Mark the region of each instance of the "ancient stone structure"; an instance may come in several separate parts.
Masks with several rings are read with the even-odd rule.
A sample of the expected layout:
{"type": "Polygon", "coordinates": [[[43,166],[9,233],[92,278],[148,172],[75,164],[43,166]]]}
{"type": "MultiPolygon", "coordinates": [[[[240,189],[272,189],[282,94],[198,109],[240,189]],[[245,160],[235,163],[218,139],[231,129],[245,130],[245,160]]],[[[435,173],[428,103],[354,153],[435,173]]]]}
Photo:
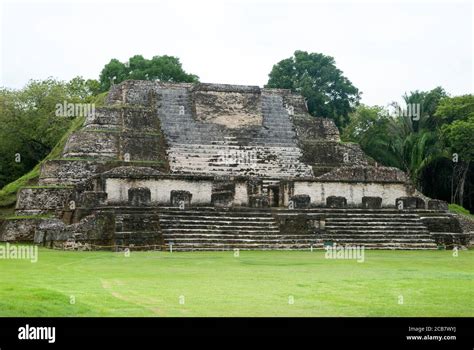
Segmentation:
{"type": "Polygon", "coordinates": [[[61,157],[44,163],[38,186],[20,189],[16,209],[18,217],[4,222],[0,231],[0,241],[32,241],[52,247],[60,247],[70,241],[106,249],[167,249],[172,244],[174,250],[276,249],[297,249],[322,248],[325,243],[357,244],[376,249],[436,249],[438,244],[450,245],[467,244],[467,238],[456,219],[447,212],[445,203],[421,198],[403,172],[397,169],[377,166],[356,144],[341,143],[337,129],[331,120],[309,116],[303,97],[286,90],[215,84],[174,84],[144,81],[127,81],[112,87],[105,106],[87,118],[81,130],[70,135],[61,157]]]}

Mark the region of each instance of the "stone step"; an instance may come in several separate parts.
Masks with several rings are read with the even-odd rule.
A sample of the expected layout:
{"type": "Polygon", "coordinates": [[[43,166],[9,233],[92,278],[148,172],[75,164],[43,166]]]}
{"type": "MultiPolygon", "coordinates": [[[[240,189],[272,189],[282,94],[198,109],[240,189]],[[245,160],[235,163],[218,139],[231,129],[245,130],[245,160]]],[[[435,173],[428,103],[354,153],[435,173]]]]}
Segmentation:
{"type": "Polygon", "coordinates": [[[386,229],[391,227],[403,229],[405,228],[422,227],[426,227],[419,221],[396,221],[380,222],[372,221],[370,222],[351,222],[350,225],[345,222],[332,222],[329,224],[326,223],[326,229],[344,228],[348,227],[357,228],[363,228],[367,227],[378,228],[386,229]]]}
{"type": "MultiPolygon", "coordinates": [[[[232,156],[245,156],[249,157],[251,156],[255,158],[255,160],[259,160],[263,157],[267,157],[274,154],[279,151],[258,151],[250,149],[231,149],[223,148],[220,150],[206,150],[202,149],[198,151],[197,150],[191,151],[192,150],[180,151],[173,148],[175,147],[171,147],[167,152],[168,157],[178,160],[181,159],[198,158],[195,160],[200,160],[204,162],[215,160],[225,155],[232,156]]],[[[282,162],[287,161],[292,161],[301,157],[301,154],[296,152],[294,153],[285,153],[281,152],[283,153],[278,154],[278,158],[273,159],[276,161],[282,162]]]]}
{"type": "Polygon", "coordinates": [[[282,243],[278,244],[276,243],[272,244],[250,243],[220,243],[222,244],[215,243],[211,244],[187,243],[181,243],[178,245],[173,245],[173,251],[190,251],[201,250],[205,251],[222,250],[232,250],[236,249],[243,250],[298,250],[300,249],[309,250],[312,245],[315,248],[315,246],[323,247],[321,243],[309,244],[310,243],[302,244],[284,244],[282,243]]]}
{"type": "Polygon", "coordinates": [[[162,232],[167,233],[200,233],[202,234],[207,232],[209,233],[236,234],[240,232],[251,234],[279,234],[281,230],[277,229],[266,229],[250,228],[232,229],[223,227],[218,229],[202,229],[183,227],[177,228],[161,227],[162,232]]]}
{"type": "Polygon", "coordinates": [[[258,238],[254,237],[248,238],[238,237],[240,238],[226,237],[227,238],[219,237],[186,237],[186,238],[171,236],[164,236],[165,242],[172,242],[175,244],[198,243],[202,244],[209,243],[223,244],[232,243],[253,243],[257,244],[260,243],[264,244],[287,243],[311,243],[316,242],[314,238],[305,238],[277,237],[279,238],[271,237],[262,237],[258,238]]]}
{"type": "MultiPolygon", "coordinates": [[[[173,245],[173,251],[230,251],[235,249],[244,250],[310,250],[311,246],[314,249],[323,249],[323,244],[318,242],[311,244],[273,244],[271,245],[255,244],[200,244],[194,243],[173,245]]],[[[438,247],[427,244],[420,244],[410,245],[402,244],[384,243],[382,244],[367,244],[363,247],[367,249],[376,250],[436,250],[438,247]]]]}
{"type": "Polygon", "coordinates": [[[395,243],[416,244],[428,244],[436,246],[433,240],[428,238],[411,239],[395,238],[379,238],[375,239],[367,238],[346,238],[328,237],[324,237],[320,238],[326,241],[330,241],[338,243],[340,242],[345,244],[354,243],[358,243],[362,244],[367,243],[395,243]]]}
{"type": "Polygon", "coordinates": [[[432,239],[432,237],[428,231],[424,232],[403,232],[399,231],[385,232],[381,231],[375,232],[359,232],[361,233],[353,232],[334,232],[330,231],[330,232],[321,233],[321,236],[325,235],[326,236],[337,237],[341,239],[348,238],[370,238],[374,239],[381,238],[398,238],[396,237],[413,239],[422,238],[428,238],[432,239]]]}
{"type": "Polygon", "coordinates": [[[226,221],[203,223],[202,221],[182,222],[180,219],[179,222],[168,222],[161,220],[160,222],[170,228],[182,227],[200,229],[205,229],[212,228],[217,229],[221,228],[234,229],[244,229],[248,228],[261,229],[270,229],[277,230],[279,227],[276,225],[271,223],[253,222],[247,222],[239,223],[230,221],[226,221]]]}
{"type": "Polygon", "coordinates": [[[224,239],[231,238],[260,239],[310,239],[320,239],[320,237],[316,235],[310,234],[277,234],[279,235],[271,234],[261,234],[239,233],[201,233],[174,233],[164,232],[163,236],[168,238],[173,237],[185,239],[188,238],[220,238],[224,239]]]}
{"type": "Polygon", "coordinates": [[[308,176],[302,172],[291,172],[287,171],[275,172],[269,172],[264,169],[250,169],[246,171],[232,171],[232,167],[211,167],[205,168],[201,167],[197,168],[179,167],[173,167],[173,164],[170,164],[173,173],[191,174],[210,175],[208,174],[215,175],[258,175],[262,177],[278,177],[282,178],[295,177],[299,177],[308,176]]]}
{"type": "Polygon", "coordinates": [[[419,216],[416,214],[395,213],[365,214],[361,213],[353,214],[346,214],[342,213],[338,216],[332,213],[326,216],[326,221],[329,222],[367,222],[381,220],[383,221],[388,220],[400,220],[398,221],[407,220],[416,220],[421,221],[419,216]]]}
{"type": "Polygon", "coordinates": [[[259,216],[255,216],[255,213],[250,212],[246,213],[226,212],[218,212],[214,213],[210,212],[186,212],[186,210],[181,211],[171,212],[161,212],[159,215],[161,219],[169,219],[169,221],[173,221],[182,220],[185,222],[186,220],[190,221],[203,220],[216,220],[225,222],[228,221],[243,221],[250,222],[248,221],[263,222],[275,222],[271,214],[265,213],[265,215],[259,216]]]}
{"type": "Polygon", "coordinates": [[[340,233],[347,232],[367,232],[365,233],[376,232],[420,232],[427,231],[426,226],[421,225],[416,227],[384,227],[380,226],[378,227],[370,226],[353,228],[355,227],[330,227],[326,226],[326,230],[332,232],[336,232],[340,233]]]}
{"type": "Polygon", "coordinates": [[[387,239],[403,239],[405,240],[416,241],[420,239],[426,240],[425,239],[432,241],[432,237],[429,233],[423,234],[382,234],[378,233],[361,235],[353,234],[338,234],[326,233],[324,234],[320,234],[316,236],[322,239],[336,239],[340,240],[353,239],[357,240],[358,239],[368,239],[372,240],[387,239]]]}

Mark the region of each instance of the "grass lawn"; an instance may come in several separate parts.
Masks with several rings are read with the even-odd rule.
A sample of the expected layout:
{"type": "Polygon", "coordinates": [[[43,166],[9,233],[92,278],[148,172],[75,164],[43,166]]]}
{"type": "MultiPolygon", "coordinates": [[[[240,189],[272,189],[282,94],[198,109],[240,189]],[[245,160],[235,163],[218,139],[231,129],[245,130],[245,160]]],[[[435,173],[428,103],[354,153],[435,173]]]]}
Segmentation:
{"type": "Polygon", "coordinates": [[[474,251],[459,251],[459,257],[453,257],[452,251],[365,251],[365,262],[359,263],[354,260],[325,260],[324,251],[269,251],[241,251],[239,257],[234,257],[234,252],[196,252],[190,253],[148,252],[132,252],[128,258],[124,253],[100,252],[69,252],[39,249],[39,259],[36,264],[26,260],[0,259],[0,316],[474,316],[474,251]]]}

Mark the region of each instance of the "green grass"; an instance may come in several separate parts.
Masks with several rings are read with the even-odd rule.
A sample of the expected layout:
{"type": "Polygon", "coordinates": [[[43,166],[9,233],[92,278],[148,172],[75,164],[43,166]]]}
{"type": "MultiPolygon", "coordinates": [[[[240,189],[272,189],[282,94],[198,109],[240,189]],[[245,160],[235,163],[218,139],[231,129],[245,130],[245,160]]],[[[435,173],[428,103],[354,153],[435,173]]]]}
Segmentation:
{"type": "Polygon", "coordinates": [[[240,257],[234,257],[233,252],[201,252],[185,253],[153,252],[132,252],[128,258],[123,253],[103,252],[68,252],[39,249],[39,262],[0,259],[0,316],[474,316],[474,251],[460,251],[457,258],[449,251],[366,251],[364,263],[358,263],[353,260],[325,260],[323,251],[306,252],[262,251],[240,252],[240,257]],[[184,304],[179,304],[180,296],[184,296],[184,304]],[[293,304],[288,303],[291,296],[295,299],[293,304]],[[399,297],[403,296],[403,304],[399,304],[399,297]]]}
{"type": "Polygon", "coordinates": [[[52,214],[48,215],[13,215],[5,217],[4,220],[14,220],[33,219],[45,219],[54,218],[54,215],[52,214]]]}
{"type": "Polygon", "coordinates": [[[463,215],[468,217],[472,219],[474,219],[474,215],[469,212],[470,211],[461,206],[456,204],[449,204],[448,206],[450,211],[454,213],[463,215]]]}

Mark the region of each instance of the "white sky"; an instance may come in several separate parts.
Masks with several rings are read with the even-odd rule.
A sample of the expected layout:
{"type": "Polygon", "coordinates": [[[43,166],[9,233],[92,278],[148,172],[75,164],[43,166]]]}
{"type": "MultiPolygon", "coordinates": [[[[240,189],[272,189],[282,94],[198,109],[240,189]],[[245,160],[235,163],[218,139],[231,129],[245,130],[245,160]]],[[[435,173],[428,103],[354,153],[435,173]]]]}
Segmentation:
{"type": "Polygon", "coordinates": [[[29,79],[43,79],[50,76],[66,80],[78,75],[97,79],[102,68],[112,57],[124,61],[138,53],[147,58],[165,54],[178,56],[187,72],[197,74],[202,82],[244,84],[264,86],[273,64],[292,55],[296,49],[332,55],[338,68],[363,92],[362,103],[385,105],[411,90],[429,90],[441,84],[452,96],[474,92],[473,63],[473,25],[474,9],[471,1],[358,1],[232,1],[182,0],[145,2],[78,1],[32,2],[0,0],[1,39],[0,44],[0,86],[19,88],[25,85],[29,79]]]}

